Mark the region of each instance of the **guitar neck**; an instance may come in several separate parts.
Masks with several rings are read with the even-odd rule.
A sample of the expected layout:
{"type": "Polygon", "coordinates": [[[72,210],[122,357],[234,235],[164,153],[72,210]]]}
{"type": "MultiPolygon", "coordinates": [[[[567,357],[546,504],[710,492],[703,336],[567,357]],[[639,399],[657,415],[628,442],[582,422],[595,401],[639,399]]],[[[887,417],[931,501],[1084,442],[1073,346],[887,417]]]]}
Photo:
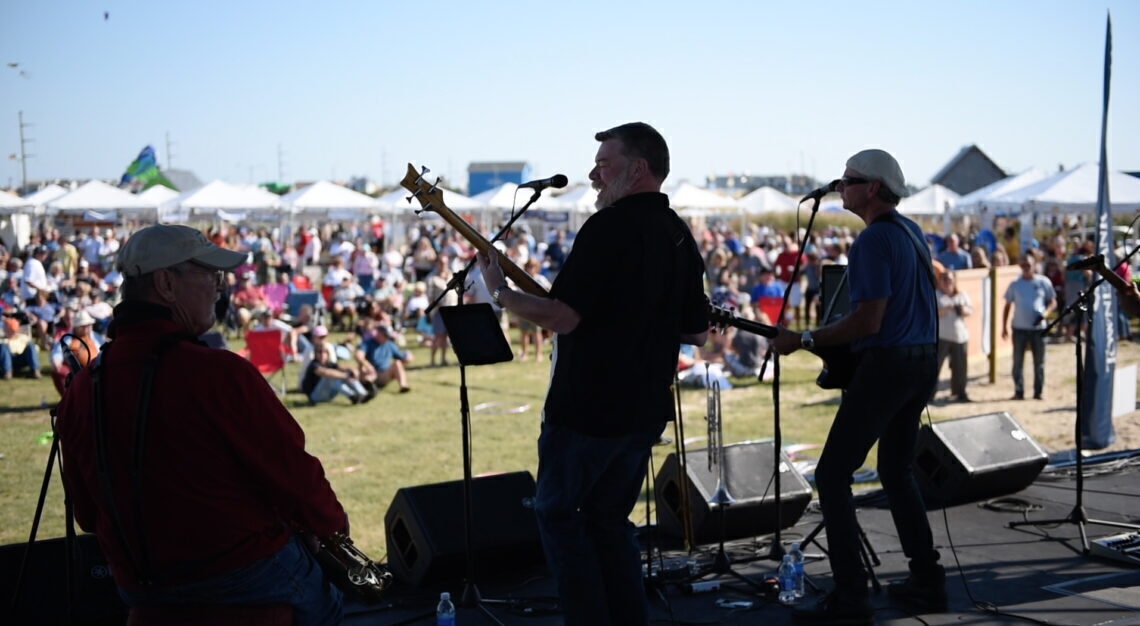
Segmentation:
{"type": "Polygon", "coordinates": [[[1120,276],[1103,264],[1092,269],[1112,286],[1118,290],[1131,290],[1132,286],[1120,276]]]}
{"type": "Polygon", "coordinates": [[[709,314],[710,322],[715,326],[729,326],[768,338],[773,338],[777,336],[778,330],[775,326],[771,326],[747,319],[738,317],[733,311],[717,306],[709,304],[709,314]]]}

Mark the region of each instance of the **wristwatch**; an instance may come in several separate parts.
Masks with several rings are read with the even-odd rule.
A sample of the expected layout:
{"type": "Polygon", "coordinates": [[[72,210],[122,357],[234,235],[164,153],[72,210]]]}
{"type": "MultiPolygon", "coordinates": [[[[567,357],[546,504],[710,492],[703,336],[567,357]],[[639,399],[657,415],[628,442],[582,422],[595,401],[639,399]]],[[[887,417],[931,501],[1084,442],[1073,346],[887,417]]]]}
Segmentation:
{"type": "Polygon", "coordinates": [[[804,349],[811,350],[815,348],[815,342],[813,337],[811,331],[804,331],[801,335],[801,344],[804,349]]]}
{"type": "Polygon", "coordinates": [[[505,291],[511,290],[505,285],[497,288],[492,292],[492,299],[496,306],[499,306],[501,309],[504,305],[500,301],[501,294],[505,291]]]}

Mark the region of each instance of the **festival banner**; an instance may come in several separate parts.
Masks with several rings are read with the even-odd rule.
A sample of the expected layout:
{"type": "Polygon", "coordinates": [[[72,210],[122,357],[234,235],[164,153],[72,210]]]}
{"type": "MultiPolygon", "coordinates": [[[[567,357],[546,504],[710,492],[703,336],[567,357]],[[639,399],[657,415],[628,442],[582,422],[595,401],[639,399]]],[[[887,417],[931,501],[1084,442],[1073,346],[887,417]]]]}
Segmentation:
{"type": "MultiPolygon", "coordinates": [[[[1117,356],[1117,341],[1115,324],[1117,302],[1111,286],[1103,282],[1092,295],[1092,317],[1086,349],[1082,396],[1079,400],[1082,418],[1080,428],[1082,448],[1099,449],[1111,445],[1115,438],[1112,421],[1113,381],[1117,356]]],[[[1096,216],[1096,252],[1103,255],[1109,270],[1116,268],[1108,181],[1109,169],[1107,157],[1107,130],[1110,88],[1112,36],[1110,15],[1107,24],[1104,69],[1103,98],[1097,207],[1096,216]]]]}

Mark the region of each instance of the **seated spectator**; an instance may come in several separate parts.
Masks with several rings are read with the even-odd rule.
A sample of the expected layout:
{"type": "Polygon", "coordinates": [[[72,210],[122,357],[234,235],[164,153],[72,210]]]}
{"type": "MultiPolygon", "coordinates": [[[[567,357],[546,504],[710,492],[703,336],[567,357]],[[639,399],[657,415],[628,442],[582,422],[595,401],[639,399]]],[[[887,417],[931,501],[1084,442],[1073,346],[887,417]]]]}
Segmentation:
{"type": "Polygon", "coordinates": [[[0,376],[5,380],[11,379],[16,368],[24,367],[28,369],[30,377],[36,379],[41,378],[38,357],[38,350],[29,333],[22,330],[21,324],[25,322],[21,318],[26,319],[26,314],[19,312],[10,314],[6,312],[3,318],[3,337],[0,341],[0,376]]]}
{"type": "Polygon", "coordinates": [[[240,277],[237,285],[233,293],[232,304],[236,313],[238,325],[242,329],[248,328],[252,318],[263,310],[269,308],[264,294],[260,286],[253,284],[253,272],[245,272],[240,277]]]}
{"type": "Polygon", "coordinates": [[[37,290],[32,303],[25,308],[29,318],[29,324],[32,337],[38,342],[40,346],[46,349],[50,346],[53,336],[55,322],[59,314],[59,306],[48,301],[49,295],[47,291],[37,290]]]}
{"type": "Polygon", "coordinates": [[[426,317],[426,310],[430,303],[426,295],[426,285],[423,281],[414,283],[413,293],[405,305],[402,318],[404,327],[412,327],[422,334],[421,343],[426,343],[431,333],[430,325],[426,317]]]}
{"type": "MultiPolygon", "coordinates": [[[[724,355],[725,364],[733,377],[754,377],[759,375],[763,360],[768,348],[768,341],[760,335],[738,329],[732,329],[728,348],[724,355]]],[[[748,302],[742,302],[736,314],[743,319],[756,320],[755,312],[748,302]]],[[[769,367],[765,373],[765,380],[772,380],[775,368],[769,367]]]]}
{"type": "Polygon", "coordinates": [[[3,287],[0,291],[0,308],[6,311],[22,310],[25,304],[24,300],[21,295],[20,278],[19,272],[10,270],[3,287]]]}
{"type": "Polygon", "coordinates": [[[362,344],[354,356],[361,369],[363,379],[375,383],[376,389],[380,389],[392,380],[397,380],[400,394],[411,391],[407,381],[406,364],[412,360],[412,355],[401,350],[394,339],[392,328],[385,326],[377,326],[373,333],[366,329],[362,344]]]}
{"type": "Polygon", "coordinates": [[[66,308],[63,316],[69,320],[70,329],[61,324],[49,354],[52,367],[52,382],[62,397],[67,379],[72,372],[72,365],[77,364],[80,368],[85,367],[94,359],[105,340],[102,335],[93,331],[94,318],[82,310],[73,314],[66,308]],[[68,357],[68,353],[75,358],[73,363],[68,357]]]}
{"type": "Polygon", "coordinates": [[[358,378],[354,370],[338,365],[334,345],[327,340],[328,330],[323,326],[318,326],[313,329],[313,341],[314,357],[306,368],[301,388],[308,398],[311,405],[331,401],[338,393],[346,396],[353,405],[375,398],[375,390],[367,390],[358,378]]]}
{"type": "Polygon", "coordinates": [[[364,297],[365,292],[352,276],[348,275],[343,278],[341,284],[334,290],[330,309],[332,325],[343,330],[351,330],[355,322],[357,311],[357,300],[364,297]]]}

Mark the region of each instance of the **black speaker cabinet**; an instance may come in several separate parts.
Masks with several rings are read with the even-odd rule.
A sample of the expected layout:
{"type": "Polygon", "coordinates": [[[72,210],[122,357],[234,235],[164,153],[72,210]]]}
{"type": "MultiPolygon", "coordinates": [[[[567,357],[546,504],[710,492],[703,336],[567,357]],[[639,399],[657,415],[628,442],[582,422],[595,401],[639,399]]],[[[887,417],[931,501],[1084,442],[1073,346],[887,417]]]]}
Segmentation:
{"type": "MultiPolygon", "coordinates": [[[[464,541],[463,486],[462,480],[402,488],[398,490],[385,516],[388,564],[395,577],[413,585],[429,584],[460,579],[465,575],[466,557],[464,541]]],[[[476,477],[472,483],[472,540],[476,580],[544,563],[534,509],[535,481],[528,471],[476,477]]]]}
{"type": "Polygon", "coordinates": [[[915,465],[917,481],[928,504],[943,505],[975,501],[1016,492],[1030,485],[1047,463],[1048,455],[1007,412],[1000,412],[937,422],[922,427],[919,432],[915,465]]]}
{"type": "MultiPolygon", "coordinates": [[[[724,509],[724,538],[728,540],[765,534],[795,524],[812,499],[812,488],[784,454],[780,454],[781,517],[777,523],[773,480],[774,443],[769,442],[744,442],[724,446],[727,490],[735,501],[724,509]]],[[[656,477],[656,497],[658,529],[663,532],[678,537],[683,537],[681,489],[687,489],[695,541],[701,545],[720,541],[720,511],[708,503],[715,491],[719,473],[718,468],[708,469],[708,449],[691,449],[686,451],[687,476],[682,480],[677,454],[669,454],[656,477]]]]}
{"type": "MultiPolygon", "coordinates": [[[[61,537],[34,542],[14,611],[11,602],[27,543],[0,546],[0,587],[4,594],[4,605],[0,612],[0,623],[20,624],[29,626],[67,624],[68,620],[65,540],[61,537]]],[[[84,534],[76,537],[75,553],[78,558],[73,563],[71,623],[78,625],[121,625],[127,622],[127,609],[119,597],[105,559],[93,534],[84,534]]]]}

